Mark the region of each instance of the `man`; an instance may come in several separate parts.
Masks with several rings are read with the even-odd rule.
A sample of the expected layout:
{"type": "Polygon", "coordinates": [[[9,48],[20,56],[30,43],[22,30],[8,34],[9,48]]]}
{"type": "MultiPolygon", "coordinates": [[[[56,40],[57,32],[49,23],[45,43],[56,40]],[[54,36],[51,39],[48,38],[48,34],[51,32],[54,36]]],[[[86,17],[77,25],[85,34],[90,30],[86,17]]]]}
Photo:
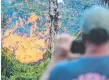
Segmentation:
{"type": "Polygon", "coordinates": [[[81,56],[78,52],[78,54],[73,54],[70,52],[70,48],[72,41],[76,39],[76,38],[71,36],[67,34],[61,34],[56,37],[55,46],[55,50],[53,54],[52,53],[52,57],[47,67],[47,68],[41,77],[40,80],[47,80],[48,77],[53,67],[59,62],[65,60],[71,60],[77,58],[81,56]]]}
{"type": "Polygon", "coordinates": [[[67,61],[61,62],[55,66],[51,72],[51,73],[48,80],[109,80],[109,10],[98,6],[99,7],[93,7],[88,10],[84,13],[84,17],[82,21],[82,39],[85,45],[85,56],[82,58],[78,59],[74,61],[67,61]]]}

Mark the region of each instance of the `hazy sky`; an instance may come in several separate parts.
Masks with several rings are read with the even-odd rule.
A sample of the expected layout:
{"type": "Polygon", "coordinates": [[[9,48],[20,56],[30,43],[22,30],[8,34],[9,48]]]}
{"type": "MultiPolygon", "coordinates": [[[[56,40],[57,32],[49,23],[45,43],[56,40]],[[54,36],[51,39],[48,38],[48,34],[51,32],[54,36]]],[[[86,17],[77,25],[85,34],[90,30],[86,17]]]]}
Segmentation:
{"type": "Polygon", "coordinates": [[[58,0],[59,3],[64,1],[62,0],[58,0]]]}

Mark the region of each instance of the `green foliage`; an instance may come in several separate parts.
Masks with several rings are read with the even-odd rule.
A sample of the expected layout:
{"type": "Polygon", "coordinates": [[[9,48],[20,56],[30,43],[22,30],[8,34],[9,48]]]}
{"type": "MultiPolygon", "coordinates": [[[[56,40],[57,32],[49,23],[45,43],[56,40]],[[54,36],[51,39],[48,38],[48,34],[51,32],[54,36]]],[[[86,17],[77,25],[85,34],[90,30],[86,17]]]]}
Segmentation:
{"type": "Polygon", "coordinates": [[[45,57],[40,63],[41,64],[35,63],[27,64],[23,64],[17,61],[13,55],[5,55],[8,54],[9,50],[8,52],[8,49],[3,48],[2,51],[1,58],[2,62],[1,60],[2,64],[2,67],[1,65],[2,72],[1,70],[2,74],[2,78],[1,76],[2,80],[39,80],[39,79],[41,75],[44,71],[50,59],[50,54],[52,53],[48,52],[48,53],[45,57]]]}
{"type": "Polygon", "coordinates": [[[72,36],[76,36],[76,38],[80,38],[81,36],[81,31],[79,30],[72,36]]]}
{"type": "Polygon", "coordinates": [[[7,54],[9,54],[7,49],[2,49],[1,62],[2,67],[1,65],[1,70],[3,77],[2,75],[3,80],[5,78],[9,78],[11,74],[12,76],[13,74],[13,69],[14,63],[13,65],[14,60],[13,62],[13,57],[10,55],[7,56],[7,54]]]}

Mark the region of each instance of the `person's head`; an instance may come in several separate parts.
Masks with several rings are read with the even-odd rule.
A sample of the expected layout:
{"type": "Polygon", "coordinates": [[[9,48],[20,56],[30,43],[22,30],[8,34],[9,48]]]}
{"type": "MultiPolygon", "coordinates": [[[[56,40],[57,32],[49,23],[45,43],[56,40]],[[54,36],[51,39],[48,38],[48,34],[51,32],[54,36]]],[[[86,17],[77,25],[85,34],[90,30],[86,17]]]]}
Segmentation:
{"type": "Polygon", "coordinates": [[[67,34],[63,34],[65,33],[61,34],[56,37],[55,44],[55,50],[53,54],[53,57],[56,57],[56,59],[68,59],[68,58],[70,55],[70,47],[72,43],[73,40],[77,38],[75,38],[67,34]]]}
{"type": "Polygon", "coordinates": [[[87,10],[84,14],[84,16],[82,22],[82,37],[85,44],[86,52],[87,53],[100,53],[98,54],[103,53],[109,53],[109,10],[105,8],[97,6],[95,6],[87,10]]]}

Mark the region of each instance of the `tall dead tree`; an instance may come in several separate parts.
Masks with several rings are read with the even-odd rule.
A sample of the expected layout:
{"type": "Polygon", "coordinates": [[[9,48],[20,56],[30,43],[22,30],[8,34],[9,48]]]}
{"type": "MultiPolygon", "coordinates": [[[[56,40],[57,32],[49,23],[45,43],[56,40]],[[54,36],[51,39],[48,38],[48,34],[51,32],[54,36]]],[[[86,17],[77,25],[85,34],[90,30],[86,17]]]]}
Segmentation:
{"type": "Polygon", "coordinates": [[[52,54],[54,51],[54,45],[55,37],[59,31],[58,24],[58,17],[59,13],[58,8],[58,1],[56,0],[49,0],[49,10],[50,24],[51,24],[50,29],[50,41],[51,45],[50,46],[52,54]]]}

